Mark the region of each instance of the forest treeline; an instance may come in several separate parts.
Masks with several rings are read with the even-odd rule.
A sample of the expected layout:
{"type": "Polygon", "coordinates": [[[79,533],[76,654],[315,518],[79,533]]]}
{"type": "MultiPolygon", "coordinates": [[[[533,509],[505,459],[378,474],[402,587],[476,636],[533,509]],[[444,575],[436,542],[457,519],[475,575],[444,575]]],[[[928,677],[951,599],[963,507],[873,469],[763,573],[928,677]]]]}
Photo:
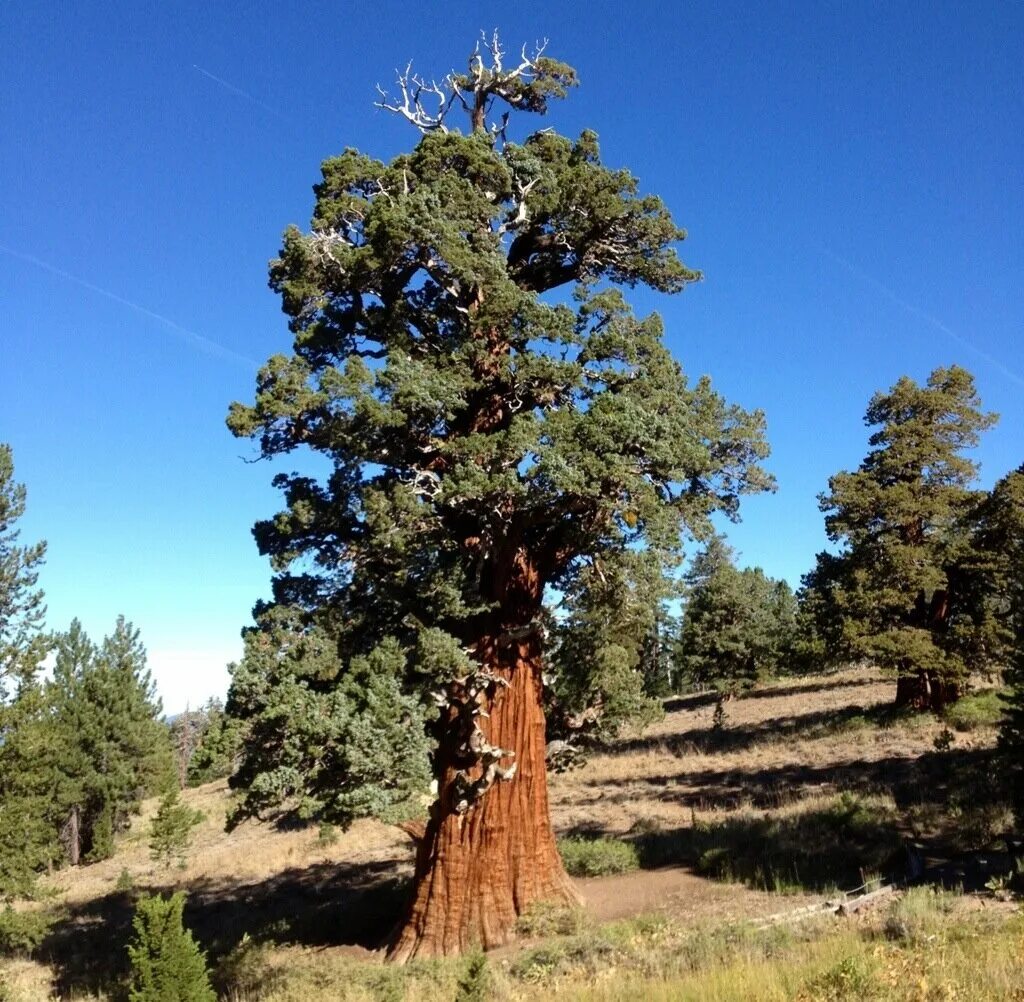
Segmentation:
{"type": "Polygon", "coordinates": [[[109,634],[96,644],[76,619],[61,633],[44,630],[45,606],[37,578],[45,557],[45,543],[20,545],[18,521],[25,509],[26,488],[15,481],[11,447],[0,444],[0,900],[32,895],[38,874],[64,865],[82,865],[111,857],[117,835],[127,830],[145,797],[228,774],[231,768],[231,727],[217,701],[168,721],[163,715],[138,629],[120,615],[109,634]]]}

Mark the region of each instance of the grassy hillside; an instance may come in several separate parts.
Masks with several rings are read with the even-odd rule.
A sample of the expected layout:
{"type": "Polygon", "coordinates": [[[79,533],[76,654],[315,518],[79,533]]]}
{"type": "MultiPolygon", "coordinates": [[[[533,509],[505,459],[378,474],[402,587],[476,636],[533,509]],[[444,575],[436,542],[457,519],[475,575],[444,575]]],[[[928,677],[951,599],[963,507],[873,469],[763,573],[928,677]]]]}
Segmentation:
{"type": "Polygon", "coordinates": [[[118,998],[134,899],[139,893],[182,888],[190,895],[185,919],[207,951],[222,997],[238,1000],[547,998],[572,999],[943,999],[1024,998],[1024,925],[1015,910],[983,887],[1003,863],[996,841],[1010,821],[990,780],[996,704],[989,693],[972,696],[947,720],[893,714],[891,683],[862,672],[769,685],[726,704],[724,727],[713,727],[713,700],[698,696],[670,700],[663,721],[552,780],[552,813],[575,872],[612,874],[582,878],[583,912],[534,912],[521,922],[522,942],[477,962],[421,964],[402,970],[382,966],[376,947],[396,918],[411,868],[412,845],[399,831],[367,820],[342,833],[312,827],[285,831],[250,822],[228,836],[222,828],[229,795],[223,782],[187,792],[188,803],[205,813],[185,867],[163,867],[148,859],[148,822],[157,804],[149,802],[111,860],[48,877],[45,898],[31,907],[57,919],[33,958],[0,959],[0,1000],[118,998]],[[920,888],[861,917],[777,919],[869,882],[906,871],[908,842],[935,877],[970,893],[936,893],[920,888]]]}

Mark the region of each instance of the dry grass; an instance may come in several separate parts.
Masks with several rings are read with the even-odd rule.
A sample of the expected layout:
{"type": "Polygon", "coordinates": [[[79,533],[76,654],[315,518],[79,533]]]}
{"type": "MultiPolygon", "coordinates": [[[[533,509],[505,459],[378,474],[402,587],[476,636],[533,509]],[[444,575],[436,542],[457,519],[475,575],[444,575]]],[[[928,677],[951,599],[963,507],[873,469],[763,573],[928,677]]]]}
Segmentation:
{"type": "MultiPolygon", "coordinates": [[[[976,930],[976,940],[954,943],[937,958],[916,956],[920,943],[881,944],[846,926],[773,943],[779,955],[766,958],[762,943],[715,933],[713,957],[698,974],[672,967],[667,958],[692,955],[694,928],[763,916],[820,899],[823,881],[790,882],[784,899],[729,866],[701,874],[695,850],[712,838],[734,854],[746,842],[763,847],[767,832],[802,834],[833,811],[839,795],[847,791],[892,827],[890,834],[941,837],[951,823],[983,840],[990,804],[958,801],[944,787],[955,769],[985,770],[995,731],[986,722],[955,736],[952,750],[938,754],[933,743],[946,724],[931,717],[900,717],[889,712],[894,684],[864,671],[772,685],[727,703],[725,731],[712,734],[713,701],[697,696],[669,701],[666,717],[642,735],[628,735],[577,771],[551,777],[552,820],[559,835],[609,836],[634,842],[644,864],[674,866],[579,881],[588,910],[569,924],[576,934],[530,948],[554,951],[527,962],[520,948],[491,957],[493,998],[676,999],[805,998],[812,980],[852,957],[881,985],[905,964],[918,963],[947,985],[946,999],[1012,996],[960,994],[970,951],[988,966],[978,991],[1024,990],[1006,966],[1013,937],[1001,927],[976,930]],[[544,993],[526,989],[540,980],[544,993]],[[663,855],[643,855],[654,845],[663,855]]],[[[235,1001],[304,1002],[310,998],[417,1000],[454,998],[461,967],[447,963],[396,973],[369,950],[394,918],[412,861],[412,844],[393,828],[364,820],[326,845],[314,827],[287,831],[249,822],[228,836],[222,828],[230,794],[222,781],[185,794],[186,803],[205,814],[184,867],[167,869],[149,859],[148,828],[157,801],[148,802],[112,860],[52,876],[45,885],[70,918],[45,948],[53,965],[0,961],[11,1002],[34,1002],[54,997],[87,999],[111,994],[123,958],[133,893],[182,888],[191,894],[186,918],[223,972],[222,986],[235,1001]],[[116,887],[126,869],[135,891],[116,887]]],[[[857,997],[902,999],[922,996],[863,993],[857,997]]]]}

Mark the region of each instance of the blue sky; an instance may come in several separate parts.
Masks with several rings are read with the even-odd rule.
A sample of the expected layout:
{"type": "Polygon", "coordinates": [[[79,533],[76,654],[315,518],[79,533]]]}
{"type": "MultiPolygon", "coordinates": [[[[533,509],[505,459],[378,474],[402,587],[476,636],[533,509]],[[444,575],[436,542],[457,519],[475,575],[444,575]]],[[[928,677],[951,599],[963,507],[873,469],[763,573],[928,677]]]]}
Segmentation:
{"type": "Polygon", "coordinates": [[[269,571],[248,534],[253,521],[277,509],[270,468],[224,429],[228,403],[251,398],[256,365],[289,345],[284,319],[266,284],[266,267],[288,222],[308,223],[320,160],[350,145],[387,158],[416,139],[408,126],[373,107],[374,87],[410,58],[428,75],[461,67],[479,29],[498,27],[512,47],[548,36],[550,53],[577,66],[583,85],[545,121],[521,121],[519,128],[596,129],[608,164],[629,166],[690,231],[682,256],[707,279],[678,297],[636,296],[637,306],[664,314],[669,344],[692,376],[707,372],[727,398],[767,411],[778,494],[750,500],[730,537],[743,559],[795,584],[825,540],[815,498],[832,472],[857,465],[867,446],[862,417],[869,396],[905,373],[922,380],[934,366],[958,362],[974,372],[985,404],[1003,417],[978,450],[984,485],[1023,461],[1024,185],[1024,6],[1015,3],[747,4],[531,3],[334,3],[144,2],[49,4],[25,1],[0,7],[4,86],[0,95],[0,345],[0,438],[14,447],[17,475],[30,489],[24,536],[50,541],[43,579],[53,628],[77,615],[98,638],[122,611],[141,628],[168,711],[222,692],[252,605],[267,590],[269,571]]]}

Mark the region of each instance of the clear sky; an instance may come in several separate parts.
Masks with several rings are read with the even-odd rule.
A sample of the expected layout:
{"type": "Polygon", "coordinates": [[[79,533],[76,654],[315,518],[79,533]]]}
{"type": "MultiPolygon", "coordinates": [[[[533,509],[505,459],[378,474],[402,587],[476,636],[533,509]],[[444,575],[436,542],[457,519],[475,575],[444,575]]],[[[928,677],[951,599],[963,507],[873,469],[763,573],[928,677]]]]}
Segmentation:
{"type": "Polygon", "coordinates": [[[50,541],[43,578],[54,629],[77,615],[98,639],[121,611],[141,628],[166,709],[173,712],[222,691],[253,602],[267,591],[269,571],[250,538],[250,524],[277,509],[270,468],[224,429],[228,403],[251,399],[256,366],[290,341],[265,271],[286,223],[308,223],[320,160],[350,145],[386,158],[415,141],[410,127],[373,107],[374,87],[410,58],[427,75],[462,67],[479,29],[498,27],[511,46],[550,37],[549,53],[578,67],[583,85],[545,121],[520,119],[519,127],[598,130],[606,163],[629,166],[690,231],[682,256],[707,279],[678,297],[637,296],[639,307],[663,312],[669,344],[690,374],[709,373],[726,397],[767,412],[778,494],[746,502],[743,524],[729,533],[743,560],[796,583],[825,541],[815,497],[832,472],[857,465],[867,447],[862,415],[870,395],[906,373],[921,381],[934,366],[958,362],[974,372],[985,404],[1003,417],[979,450],[984,485],[1024,461],[1024,71],[1024,5],[1017,3],[749,3],[395,2],[258,3],[233,1],[21,3],[1,4],[0,173],[0,439],[14,446],[17,476],[30,490],[24,537],[50,541]]]}

